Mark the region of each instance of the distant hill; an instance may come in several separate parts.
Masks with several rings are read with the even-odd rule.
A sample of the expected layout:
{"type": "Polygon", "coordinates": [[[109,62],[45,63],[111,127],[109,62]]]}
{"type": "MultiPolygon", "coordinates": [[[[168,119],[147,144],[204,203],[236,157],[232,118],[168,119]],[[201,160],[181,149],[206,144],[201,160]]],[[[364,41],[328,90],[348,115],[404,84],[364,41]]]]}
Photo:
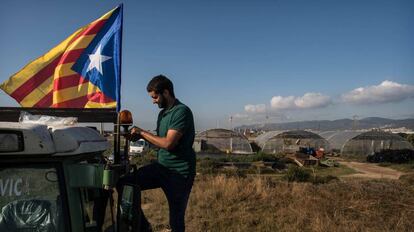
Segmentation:
{"type": "Polygon", "coordinates": [[[404,127],[408,129],[414,130],[414,119],[406,119],[396,120],[384,118],[376,117],[369,117],[359,120],[355,121],[351,119],[327,120],[301,121],[297,122],[277,123],[257,124],[249,125],[245,125],[237,127],[236,129],[244,129],[248,128],[252,129],[273,130],[284,130],[307,129],[324,131],[339,130],[361,129],[382,128],[399,128],[404,127]]]}

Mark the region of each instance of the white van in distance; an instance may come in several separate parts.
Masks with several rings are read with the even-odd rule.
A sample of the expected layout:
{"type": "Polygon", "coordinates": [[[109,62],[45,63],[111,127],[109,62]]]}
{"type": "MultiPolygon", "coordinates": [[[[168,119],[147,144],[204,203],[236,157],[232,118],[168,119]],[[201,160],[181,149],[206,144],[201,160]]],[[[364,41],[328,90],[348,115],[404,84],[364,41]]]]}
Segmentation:
{"type": "Polygon", "coordinates": [[[134,142],[132,141],[131,140],[130,145],[129,152],[132,154],[141,154],[149,149],[149,145],[145,140],[141,139],[138,140],[134,142]]]}

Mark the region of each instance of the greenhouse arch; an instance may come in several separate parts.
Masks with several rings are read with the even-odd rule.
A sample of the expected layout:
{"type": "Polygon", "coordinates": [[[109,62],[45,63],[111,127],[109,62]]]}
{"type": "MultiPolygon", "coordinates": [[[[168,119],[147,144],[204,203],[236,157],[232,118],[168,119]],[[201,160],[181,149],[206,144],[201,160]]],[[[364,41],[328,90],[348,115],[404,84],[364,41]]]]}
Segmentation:
{"type": "Polygon", "coordinates": [[[272,132],[274,133],[272,137],[268,135],[258,138],[257,143],[262,149],[262,152],[270,154],[285,153],[292,153],[298,151],[300,147],[311,147],[317,149],[321,148],[325,149],[329,149],[329,144],[327,140],[323,138],[319,135],[308,131],[300,130],[292,130],[294,131],[276,132],[272,132]]]}
{"type": "Polygon", "coordinates": [[[356,136],[348,141],[343,147],[341,151],[342,155],[367,156],[383,150],[402,150],[406,149],[413,150],[413,146],[405,139],[399,135],[386,132],[379,130],[371,130],[373,131],[366,132],[356,136]]]}
{"type": "Polygon", "coordinates": [[[245,136],[240,133],[231,130],[223,129],[210,129],[205,131],[198,133],[195,138],[194,147],[196,152],[217,153],[223,153],[246,154],[253,154],[252,148],[248,140],[245,136]]]}

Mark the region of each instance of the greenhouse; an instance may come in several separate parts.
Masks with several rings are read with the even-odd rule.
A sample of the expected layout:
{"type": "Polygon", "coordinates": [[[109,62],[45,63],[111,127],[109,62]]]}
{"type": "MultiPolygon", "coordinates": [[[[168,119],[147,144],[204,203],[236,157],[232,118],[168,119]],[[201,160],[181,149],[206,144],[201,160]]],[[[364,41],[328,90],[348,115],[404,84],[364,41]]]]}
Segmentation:
{"type": "Polygon", "coordinates": [[[259,147],[263,148],[266,142],[271,138],[281,133],[286,132],[284,131],[268,131],[256,137],[255,142],[259,147]]]}
{"type": "Polygon", "coordinates": [[[396,134],[391,133],[378,130],[374,130],[372,131],[366,132],[356,136],[348,141],[343,147],[341,151],[342,155],[354,155],[367,156],[383,150],[400,150],[407,149],[414,150],[412,144],[402,137],[396,134]]]}
{"type": "Polygon", "coordinates": [[[351,139],[360,134],[364,132],[360,131],[353,131],[349,130],[351,131],[328,131],[320,132],[319,135],[326,139],[329,143],[330,150],[333,151],[340,152],[343,147],[348,140],[351,139]]]}
{"type": "Polygon", "coordinates": [[[196,152],[217,153],[222,153],[245,154],[253,154],[252,148],[248,140],[245,136],[240,133],[231,130],[223,129],[211,129],[199,133],[196,135],[194,143],[194,149],[196,152]]]}
{"type": "Polygon", "coordinates": [[[300,147],[311,147],[317,149],[321,148],[325,149],[329,149],[329,144],[327,140],[323,138],[319,135],[308,131],[300,130],[296,130],[292,131],[278,132],[273,132],[273,136],[269,136],[272,134],[264,135],[260,138],[258,137],[255,142],[261,147],[263,152],[268,154],[287,153],[292,153],[298,151],[300,147]]]}

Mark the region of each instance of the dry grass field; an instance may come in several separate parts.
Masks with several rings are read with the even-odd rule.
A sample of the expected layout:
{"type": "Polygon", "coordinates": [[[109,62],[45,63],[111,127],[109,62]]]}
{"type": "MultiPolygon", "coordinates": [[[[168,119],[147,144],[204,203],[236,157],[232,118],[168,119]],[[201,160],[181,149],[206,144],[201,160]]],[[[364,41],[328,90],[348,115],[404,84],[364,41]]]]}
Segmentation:
{"type": "MultiPolygon", "coordinates": [[[[414,176],[404,176],[399,180],[374,180],[347,178],[338,180],[334,180],[324,184],[319,184],[290,182],[273,178],[259,177],[230,177],[222,175],[198,175],[190,197],[186,218],[187,231],[330,231],[412,231],[414,218],[414,176]]],[[[155,231],[163,231],[168,228],[168,206],[162,190],[148,190],[143,193],[143,209],[152,224],[155,231]]]]}
{"type": "MultiPolygon", "coordinates": [[[[198,174],[191,194],[186,216],[186,227],[188,232],[207,231],[218,232],[225,231],[413,231],[414,225],[414,163],[400,164],[390,164],[386,163],[378,165],[379,170],[383,167],[394,169],[402,175],[397,179],[378,179],[355,177],[366,172],[368,170],[359,171],[342,164],[332,168],[316,167],[300,168],[280,157],[272,157],[260,154],[250,157],[243,157],[229,160],[219,159],[200,159],[197,163],[198,174]],[[245,169],[220,168],[216,165],[222,162],[254,162],[258,160],[270,160],[276,162],[279,169],[270,170],[251,167],[245,169]]],[[[168,205],[162,190],[146,190],[142,194],[142,205],[144,212],[151,223],[155,231],[168,231],[168,205]]],[[[155,157],[149,156],[134,158],[133,163],[142,165],[155,157]]]]}

